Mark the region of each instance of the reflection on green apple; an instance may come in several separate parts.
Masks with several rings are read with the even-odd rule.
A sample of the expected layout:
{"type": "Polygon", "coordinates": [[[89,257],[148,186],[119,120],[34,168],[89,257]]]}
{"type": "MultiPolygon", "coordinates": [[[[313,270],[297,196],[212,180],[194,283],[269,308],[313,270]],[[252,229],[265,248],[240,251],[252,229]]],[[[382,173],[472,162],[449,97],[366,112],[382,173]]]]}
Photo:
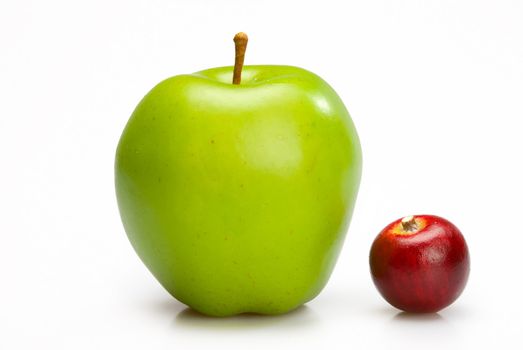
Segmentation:
{"type": "Polygon", "coordinates": [[[287,312],[314,298],[326,284],[341,249],[357,195],[361,170],[361,150],[356,130],[342,101],[329,85],[313,73],[295,66],[243,66],[241,84],[231,84],[233,67],[222,67],[170,78],[158,84],[139,103],[124,130],[117,149],[115,167],[116,192],[122,220],[129,239],[141,259],[166,290],[183,303],[204,314],[224,316],[247,312],[274,314],[287,312]]]}

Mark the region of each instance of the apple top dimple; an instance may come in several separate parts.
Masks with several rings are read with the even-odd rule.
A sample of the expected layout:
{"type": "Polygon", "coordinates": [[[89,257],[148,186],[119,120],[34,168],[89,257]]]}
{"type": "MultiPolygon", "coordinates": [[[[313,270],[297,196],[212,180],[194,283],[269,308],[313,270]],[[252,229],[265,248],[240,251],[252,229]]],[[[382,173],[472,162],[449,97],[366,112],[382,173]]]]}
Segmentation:
{"type": "Polygon", "coordinates": [[[232,84],[231,81],[233,74],[234,67],[232,66],[218,67],[200,71],[193,73],[192,75],[214,81],[218,83],[230,86],[232,88],[246,88],[268,83],[269,82],[285,82],[297,80],[304,81],[304,77],[307,77],[312,80],[319,79],[316,75],[304,69],[298,67],[281,65],[251,65],[243,67],[241,84],[232,84]]]}
{"type": "Polygon", "coordinates": [[[395,235],[412,235],[417,233],[423,230],[427,225],[426,220],[418,216],[414,216],[410,215],[405,217],[394,224],[393,229],[390,231],[395,235]]]}

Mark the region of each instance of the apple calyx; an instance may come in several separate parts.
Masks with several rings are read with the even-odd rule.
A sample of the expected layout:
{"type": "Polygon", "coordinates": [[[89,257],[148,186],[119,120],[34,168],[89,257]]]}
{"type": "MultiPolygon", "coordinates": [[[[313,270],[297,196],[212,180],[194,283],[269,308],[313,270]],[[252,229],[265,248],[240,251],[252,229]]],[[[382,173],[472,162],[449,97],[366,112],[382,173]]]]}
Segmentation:
{"type": "Polygon", "coordinates": [[[242,32],[238,32],[234,37],[235,49],[235,63],[233,73],[233,79],[232,84],[239,85],[241,81],[241,75],[244,62],[246,48],[247,46],[248,38],[247,34],[242,32]]]}

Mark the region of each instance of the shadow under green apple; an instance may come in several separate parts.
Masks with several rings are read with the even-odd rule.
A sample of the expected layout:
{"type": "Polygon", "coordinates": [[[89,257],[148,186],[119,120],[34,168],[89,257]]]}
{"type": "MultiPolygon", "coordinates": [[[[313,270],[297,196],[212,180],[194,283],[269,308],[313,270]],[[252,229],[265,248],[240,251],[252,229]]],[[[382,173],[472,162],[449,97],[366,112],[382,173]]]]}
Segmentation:
{"type": "Polygon", "coordinates": [[[184,309],[177,314],[174,320],[174,324],[178,327],[198,328],[209,329],[234,329],[257,328],[266,328],[277,327],[278,329],[303,328],[319,321],[318,315],[308,306],[302,305],[296,309],[285,314],[277,315],[265,315],[253,313],[246,313],[228,317],[217,317],[207,316],[189,308],[184,309]]]}

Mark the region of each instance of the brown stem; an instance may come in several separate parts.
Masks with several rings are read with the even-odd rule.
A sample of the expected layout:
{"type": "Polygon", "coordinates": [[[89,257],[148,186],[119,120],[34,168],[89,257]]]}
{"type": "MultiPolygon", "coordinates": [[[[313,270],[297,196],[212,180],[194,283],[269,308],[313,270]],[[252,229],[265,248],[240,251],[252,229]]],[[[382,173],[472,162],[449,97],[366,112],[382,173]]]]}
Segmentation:
{"type": "Polygon", "coordinates": [[[403,218],[401,221],[402,229],[407,232],[413,232],[418,230],[418,225],[414,216],[410,216],[403,218]]]}
{"type": "Polygon", "coordinates": [[[233,76],[233,84],[240,84],[241,80],[241,75],[244,62],[245,53],[248,41],[248,37],[244,32],[240,32],[235,35],[234,39],[235,47],[235,62],[233,76]]]}

